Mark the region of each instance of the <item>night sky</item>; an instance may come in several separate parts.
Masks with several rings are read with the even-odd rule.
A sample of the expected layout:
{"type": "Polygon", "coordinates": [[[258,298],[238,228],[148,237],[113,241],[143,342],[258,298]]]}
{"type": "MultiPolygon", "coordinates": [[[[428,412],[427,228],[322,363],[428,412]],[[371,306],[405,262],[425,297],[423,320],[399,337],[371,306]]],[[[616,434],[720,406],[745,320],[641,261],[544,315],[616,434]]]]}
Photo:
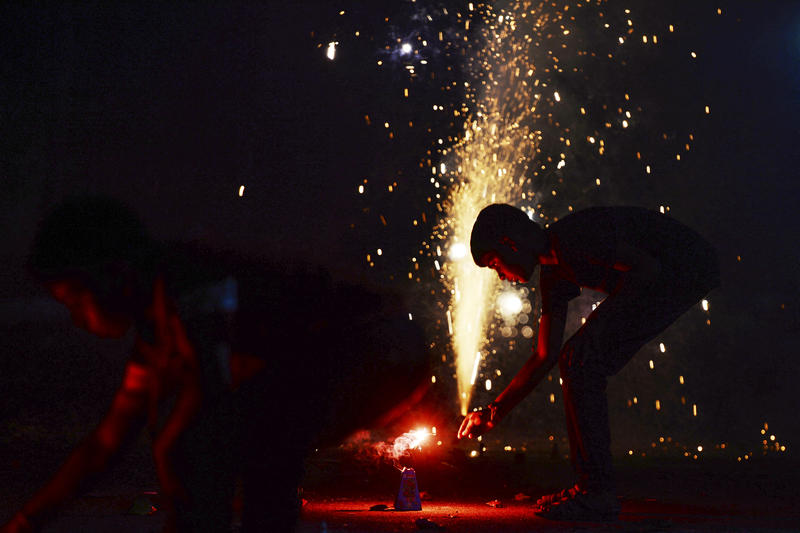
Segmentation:
{"type": "MultiPolygon", "coordinates": [[[[442,92],[442,80],[468,80],[458,47],[429,49],[430,63],[411,81],[404,63],[385,51],[385,45],[412,33],[418,13],[449,8],[451,16],[438,22],[445,31],[467,2],[352,1],[332,2],[317,0],[247,6],[109,5],[102,3],[74,6],[4,7],[0,37],[1,188],[0,203],[1,260],[5,266],[0,281],[3,328],[36,317],[32,302],[43,294],[25,275],[23,265],[38,220],[46,210],[71,194],[108,194],[130,203],[158,239],[193,240],[265,257],[296,257],[402,290],[421,292],[418,284],[401,282],[421,242],[429,238],[439,212],[425,198],[430,195],[429,171],[418,163],[436,157],[435,139],[459,134],[462,125],[431,112],[431,103],[454,105],[465,96],[458,90],[442,92]],[[403,123],[416,122],[388,139],[383,122],[403,123]],[[380,247],[384,253],[372,269],[363,257],[380,247]],[[337,59],[326,58],[326,44],[338,40],[337,59]],[[403,98],[402,87],[411,87],[411,98],[403,98]],[[396,193],[379,192],[396,182],[396,193]],[[367,178],[365,195],[357,191],[367,178]]],[[[627,67],[618,72],[594,66],[592,81],[564,77],[564,92],[601,100],[604,94],[634,86],[650,114],[604,160],[583,153],[575,172],[603,176],[604,193],[586,193],[578,186],[563,189],[564,201],[579,208],[594,204],[670,205],[672,215],[694,227],[719,248],[724,286],[712,293],[712,334],[689,325],[671,335],[680,341],[682,362],[696,362],[693,376],[706,381],[696,395],[717,420],[709,425],[715,437],[759,441],[758,430],[765,419],[791,443],[800,443],[800,420],[795,416],[798,363],[800,246],[796,213],[800,86],[800,6],[792,2],[737,1],[666,7],[633,6],[642,22],[657,28],[676,23],[680,39],[656,54],[627,52],[627,67]],[[681,162],[648,179],[632,175],[626,165],[639,139],[660,134],[662,128],[675,138],[692,131],[693,147],[681,162]],[[710,105],[711,114],[702,118],[703,105],[710,105]]],[[[549,205],[551,214],[563,217],[566,203],[549,205]]],[[[606,11],[621,11],[625,6],[610,0],[606,11]]],[[[420,283],[436,284],[432,275],[420,283]]]]}

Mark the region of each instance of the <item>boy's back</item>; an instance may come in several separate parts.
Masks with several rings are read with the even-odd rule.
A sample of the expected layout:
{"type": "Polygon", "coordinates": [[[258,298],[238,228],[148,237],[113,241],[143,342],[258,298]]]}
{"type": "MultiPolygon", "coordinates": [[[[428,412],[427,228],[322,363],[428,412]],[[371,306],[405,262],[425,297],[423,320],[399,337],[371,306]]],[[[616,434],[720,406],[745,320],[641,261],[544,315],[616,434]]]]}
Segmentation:
{"type": "MultiPolygon", "coordinates": [[[[581,286],[601,287],[618,261],[618,247],[626,246],[645,253],[658,261],[661,269],[660,277],[676,282],[683,281],[694,283],[694,272],[714,273],[717,279],[716,255],[710,244],[693,230],[668,216],[657,212],[638,207],[594,207],[576,212],[550,225],[546,231],[553,241],[561,265],[566,267],[571,281],[581,286]]],[[[710,280],[715,287],[720,283],[716,280],[710,280]]]]}

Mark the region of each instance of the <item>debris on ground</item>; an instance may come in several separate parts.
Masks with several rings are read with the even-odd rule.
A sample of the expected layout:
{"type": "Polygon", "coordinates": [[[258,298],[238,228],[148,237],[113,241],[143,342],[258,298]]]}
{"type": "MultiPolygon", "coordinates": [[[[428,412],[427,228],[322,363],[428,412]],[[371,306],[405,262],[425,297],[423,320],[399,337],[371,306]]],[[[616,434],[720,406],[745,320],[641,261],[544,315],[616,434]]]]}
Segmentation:
{"type": "Polygon", "coordinates": [[[415,523],[418,529],[425,530],[429,530],[444,531],[446,528],[434,522],[424,518],[415,519],[415,523]]]}
{"type": "Polygon", "coordinates": [[[388,509],[388,505],[384,504],[377,504],[372,506],[368,509],[371,511],[385,511],[388,509]]]}
{"type": "Polygon", "coordinates": [[[520,492],[515,495],[514,498],[515,501],[526,501],[531,500],[531,496],[520,492]]]}
{"type": "Polygon", "coordinates": [[[491,507],[498,508],[502,508],[505,506],[498,500],[496,499],[485,503],[487,504],[486,505],[491,507]]]}

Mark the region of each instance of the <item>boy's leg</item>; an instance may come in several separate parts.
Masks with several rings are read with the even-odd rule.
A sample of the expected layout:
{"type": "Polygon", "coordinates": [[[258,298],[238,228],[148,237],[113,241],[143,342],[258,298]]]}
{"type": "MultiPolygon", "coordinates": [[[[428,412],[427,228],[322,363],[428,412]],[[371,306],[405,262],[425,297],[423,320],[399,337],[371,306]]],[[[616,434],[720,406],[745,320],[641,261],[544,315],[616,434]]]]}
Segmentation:
{"type": "Polygon", "coordinates": [[[613,494],[615,488],[610,448],[610,433],[606,392],[607,378],[617,373],[643,345],[656,336],[693,305],[705,293],[693,291],[681,298],[674,295],[641,293],[639,297],[625,299],[609,296],[588,319],[586,323],[564,346],[559,361],[572,458],[580,489],[597,494],[613,494]]]}
{"type": "MultiPolygon", "coordinates": [[[[614,486],[610,450],[610,435],[606,392],[607,376],[590,365],[585,365],[581,368],[570,368],[568,364],[569,356],[562,355],[560,362],[563,395],[570,445],[571,460],[577,476],[577,484],[581,490],[599,493],[614,492],[614,486]]],[[[566,350],[582,349],[575,342],[565,347],[566,350]]]]}

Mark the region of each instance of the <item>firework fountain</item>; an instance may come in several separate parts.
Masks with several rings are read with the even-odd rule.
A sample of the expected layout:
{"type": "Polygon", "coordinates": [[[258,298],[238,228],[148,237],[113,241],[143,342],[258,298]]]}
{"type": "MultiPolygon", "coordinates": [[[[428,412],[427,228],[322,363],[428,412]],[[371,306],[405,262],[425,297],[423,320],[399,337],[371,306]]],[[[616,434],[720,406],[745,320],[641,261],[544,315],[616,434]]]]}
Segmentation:
{"type": "MultiPolygon", "coordinates": [[[[536,71],[530,52],[536,31],[547,24],[547,16],[537,14],[538,10],[516,3],[507,8],[496,11],[486,5],[481,13],[478,48],[467,67],[472,80],[465,83],[468,104],[463,108],[468,113],[461,142],[453,147],[447,155],[449,164],[442,164],[439,171],[451,185],[445,205],[446,214],[437,230],[439,238],[449,243],[451,261],[444,267],[445,281],[451,292],[448,314],[456,360],[456,371],[461,413],[466,415],[485,343],[490,305],[501,284],[493,273],[475,266],[467,250],[472,224],[482,208],[491,203],[500,202],[531,206],[534,200],[528,171],[535,155],[538,133],[533,129],[539,85],[535,78],[536,71]]],[[[535,216],[534,207],[527,207],[528,215],[535,216]]]]}

